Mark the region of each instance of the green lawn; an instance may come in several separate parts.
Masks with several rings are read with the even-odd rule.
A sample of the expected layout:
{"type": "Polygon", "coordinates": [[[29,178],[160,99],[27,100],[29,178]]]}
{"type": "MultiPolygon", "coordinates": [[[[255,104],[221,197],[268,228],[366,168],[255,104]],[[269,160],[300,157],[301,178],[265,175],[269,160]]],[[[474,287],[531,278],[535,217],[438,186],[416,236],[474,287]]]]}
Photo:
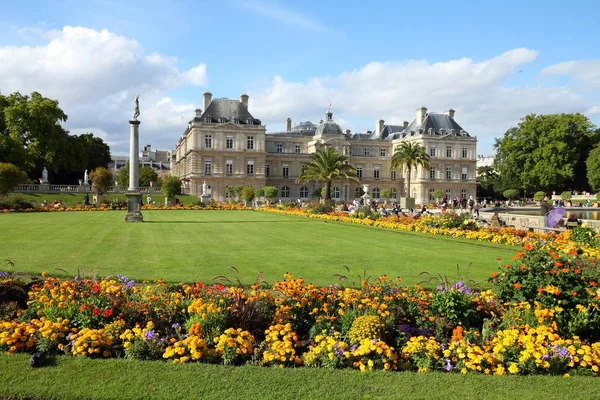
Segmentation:
{"type": "Polygon", "coordinates": [[[226,367],[204,364],[175,365],[162,361],[148,362],[130,361],[121,359],[95,360],[79,357],[59,357],[49,366],[37,369],[28,368],[28,355],[14,355],[0,354],[0,398],[55,399],[65,400],[74,399],[266,399],[441,399],[497,399],[542,400],[565,399],[597,399],[600,392],[600,378],[580,377],[565,378],[558,376],[493,376],[428,373],[423,374],[384,372],[366,373],[350,370],[332,370],[307,368],[285,369],[246,366],[240,367],[226,367]]]}
{"type": "MultiPolygon", "coordinates": [[[[461,268],[461,275],[485,284],[488,275],[498,267],[498,257],[508,261],[518,250],[512,247],[423,234],[411,233],[250,211],[144,211],[145,224],[125,224],[123,211],[100,212],[21,213],[0,214],[0,259],[10,258],[15,264],[15,268],[20,271],[57,273],[56,268],[64,268],[74,275],[78,268],[92,269],[100,275],[121,273],[138,280],[160,278],[172,281],[210,281],[219,274],[234,275],[228,266],[238,266],[244,283],[253,283],[258,272],[262,271],[268,283],[273,283],[287,271],[316,284],[325,285],[337,282],[331,275],[345,272],[343,265],[350,267],[353,279],[366,268],[368,275],[374,277],[386,273],[392,276],[401,276],[408,285],[424,280],[418,273],[443,274],[454,280],[458,264],[461,268]]],[[[0,266],[1,271],[9,266],[0,266]]]]}
{"type": "MultiPolygon", "coordinates": [[[[75,206],[84,204],[84,193],[12,193],[8,196],[11,198],[21,198],[30,202],[37,207],[45,200],[50,204],[55,200],[59,201],[64,206],[75,206]]],[[[179,195],[177,196],[183,204],[187,205],[200,200],[198,197],[189,195],[179,195]]],[[[157,205],[165,203],[165,196],[161,194],[152,194],[151,196],[153,203],[154,201],[157,205]]],[[[110,201],[114,199],[119,199],[126,203],[126,198],[125,194],[108,194],[104,197],[110,201]]],[[[143,195],[143,203],[147,204],[147,195],[143,195]]],[[[92,193],[90,193],[89,199],[92,203],[92,193]]]]}

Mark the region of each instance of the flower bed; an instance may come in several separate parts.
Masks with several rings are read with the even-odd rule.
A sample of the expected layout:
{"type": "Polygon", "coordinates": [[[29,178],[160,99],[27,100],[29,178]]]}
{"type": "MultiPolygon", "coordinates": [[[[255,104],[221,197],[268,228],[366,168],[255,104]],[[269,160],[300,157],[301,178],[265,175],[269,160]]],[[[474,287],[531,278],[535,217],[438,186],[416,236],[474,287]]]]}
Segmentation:
{"type": "MultiPolygon", "coordinates": [[[[142,205],[142,210],[252,210],[252,208],[238,203],[225,203],[211,202],[205,205],[203,204],[181,205],[150,205],[146,204],[142,205]]],[[[77,206],[62,207],[41,207],[21,209],[2,209],[2,213],[14,213],[51,212],[82,211],[102,211],[127,210],[126,205],[112,206],[107,204],[103,204],[99,206],[91,205],[85,206],[81,205],[77,206]]]]}
{"type": "MultiPolygon", "coordinates": [[[[250,362],[260,366],[354,368],[362,371],[381,370],[445,371],[449,373],[514,374],[565,374],[598,376],[600,365],[600,292],[597,287],[598,268],[596,260],[577,253],[561,253],[528,243],[525,249],[490,278],[494,289],[482,290],[462,282],[439,281],[437,288],[403,287],[399,278],[380,277],[373,282],[363,281],[346,287],[347,279],[326,287],[318,287],[286,274],[285,279],[266,289],[257,283],[248,287],[225,286],[221,284],[170,284],[163,281],[137,283],[122,276],[113,278],[60,280],[52,277],[43,277],[28,284],[29,293],[26,307],[5,299],[0,305],[0,350],[11,353],[40,351],[88,357],[125,357],[140,360],[164,359],[176,363],[203,362],[235,365],[250,362]]],[[[26,286],[14,275],[0,272],[0,289],[26,286]]]]}
{"type": "Polygon", "coordinates": [[[306,210],[295,208],[260,208],[261,211],[290,215],[369,226],[406,231],[417,232],[502,244],[518,246],[523,246],[528,243],[546,246],[548,248],[567,253],[574,250],[591,257],[600,258],[600,250],[596,244],[600,242],[600,235],[588,228],[588,234],[595,239],[587,242],[576,242],[572,239],[573,231],[568,230],[560,233],[537,233],[511,228],[478,228],[474,220],[465,218],[460,221],[460,216],[454,213],[448,213],[442,216],[430,215],[421,218],[403,217],[381,217],[376,219],[366,218],[356,218],[342,212],[336,212],[325,214],[312,213],[306,210]]]}

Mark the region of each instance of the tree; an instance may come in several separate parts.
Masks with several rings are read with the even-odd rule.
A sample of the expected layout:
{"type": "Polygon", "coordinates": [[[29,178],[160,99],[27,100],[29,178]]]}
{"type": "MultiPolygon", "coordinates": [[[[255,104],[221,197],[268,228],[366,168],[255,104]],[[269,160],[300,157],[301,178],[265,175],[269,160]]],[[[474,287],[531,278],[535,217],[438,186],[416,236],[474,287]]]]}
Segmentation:
{"type": "Polygon", "coordinates": [[[235,196],[236,200],[240,200],[244,188],[245,187],[241,185],[237,185],[232,188],[232,191],[235,196]]]}
{"type": "Polygon", "coordinates": [[[586,161],[587,173],[587,179],[590,186],[592,190],[596,191],[600,190],[600,146],[596,146],[590,153],[586,161]]]}
{"type": "Polygon", "coordinates": [[[385,203],[387,203],[388,199],[392,197],[392,190],[390,189],[382,189],[380,193],[381,197],[383,198],[385,203]]]}
{"type": "Polygon", "coordinates": [[[276,196],[277,198],[278,190],[276,187],[271,186],[266,186],[263,188],[264,196],[268,201],[272,201],[276,196]]]}
{"type": "MultiPolygon", "coordinates": [[[[142,166],[140,163],[138,178],[139,176],[139,186],[144,187],[149,187],[152,181],[154,186],[159,187],[162,183],[162,181],[155,170],[150,166],[146,165],[142,166]]],[[[117,175],[116,182],[119,187],[128,187],[129,183],[129,176],[130,166],[128,162],[124,167],[120,169],[117,175]]]]}
{"type": "Polygon", "coordinates": [[[0,163],[0,196],[6,195],[12,190],[19,184],[27,181],[27,176],[24,171],[23,171],[13,164],[9,163],[0,163]]]}
{"type": "Polygon", "coordinates": [[[529,191],[540,190],[556,190],[573,189],[586,190],[588,187],[585,161],[593,147],[600,140],[600,131],[596,131],[592,123],[583,114],[564,114],[542,115],[531,114],[523,118],[517,127],[510,128],[501,139],[496,139],[494,146],[497,153],[495,159],[495,168],[501,177],[503,188],[515,187],[529,191]]]}
{"type": "Polygon", "coordinates": [[[494,167],[490,166],[484,166],[477,168],[477,197],[486,197],[497,198],[501,187],[501,181],[500,177],[494,167]]]}
{"type": "Polygon", "coordinates": [[[515,189],[508,189],[503,192],[503,196],[508,199],[511,200],[513,200],[519,197],[519,190],[515,189]]]}
{"type": "Polygon", "coordinates": [[[311,155],[310,161],[306,164],[306,168],[298,179],[298,182],[316,181],[325,183],[326,193],[326,201],[331,201],[331,192],[332,182],[344,178],[358,182],[358,178],[356,174],[356,169],[347,163],[349,158],[327,145],[324,149],[321,149],[311,155]]]}
{"type": "Polygon", "coordinates": [[[437,189],[438,190],[434,190],[433,194],[434,198],[439,200],[445,196],[445,192],[443,190],[437,189]]]}
{"type": "Polygon", "coordinates": [[[571,191],[565,191],[561,193],[561,198],[564,202],[565,201],[571,200],[572,196],[572,195],[571,191]]]}
{"type": "Polygon", "coordinates": [[[161,187],[163,195],[169,198],[173,198],[177,195],[181,194],[181,180],[174,176],[169,176],[164,179],[161,187]]]}
{"type": "Polygon", "coordinates": [[[89,175],[89,177],[92,182],[92,187],[98,194],[100,196],[104,195],[112,185],[113,177],[112,173],[108,169],[104,167],[98,167],[92,171],[89,175]]]}
{"type": "Polygon", "coordinates": [[[427,169],[430,165],[430,158],[424,147],[416,143],[410,142],[404,142],[397,146],[393,155],[392,155],[390,167],[391,169],[400,168],[406,169],[407,173],[407,194],[406,198],[410,198],[410,187],[411,173],[412,169],[421,166],[427,169]]]}
{"type": "Polygon", "coordinates": [[[260,188],[255,191],[255,197],[258,198],[265,197],[264,190],[264,188],[260,188]]]}
{"type": "Polygon", "coordinates": [[[247,202],[251,202],[254,200],[255,196],[255,192],[254,188],[250,187],[244,187],[242,191],[242,197],[244,200],[246,204],[245,204],[246,206],[247,202]]]}
{"type": "Polygon", "coordinates": [[[62,183],[74,183],[83,176],[84,170],[90,171],[98,167],[105,167],[110,160],[110,149],[101,139],[89,133],[78,135],[70,135],[60,124],[67,121],[67,116],[59,106],[58,101],[46,98],[34,91],[29,97],[16,92],[7,96],[0,95],[0,162],[10,162],[26,172],[30,178],[37,179],[43,167],[47,167],[52,178],[62,183]]]}

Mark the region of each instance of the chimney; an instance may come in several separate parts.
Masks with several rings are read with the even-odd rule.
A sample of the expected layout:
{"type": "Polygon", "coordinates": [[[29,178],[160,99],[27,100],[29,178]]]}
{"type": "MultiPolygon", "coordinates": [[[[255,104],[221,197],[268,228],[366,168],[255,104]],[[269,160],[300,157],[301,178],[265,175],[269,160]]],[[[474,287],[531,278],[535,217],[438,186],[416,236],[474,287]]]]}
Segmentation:
{"type": "Polygon", "coordinates": [[[195,109],[195,116],[196,118],[200,118],[202,113],[202,110],[200,109],[195,109]]]}
{"type": "Polygon", "coordinates": [[[408,126],[409,124],[409,123],[408,121],[403,121],[403,126],[405,130],[408,126]]]}
{"type": "Polygon", "coordinates": [[[455,110],[454,109],[450,109],[446,111],[446,114],[452,118],[454,119],[455,110]]]}
{"type": "Polygon", "coordinates": [[[211,103],[212,99],[212,92],[211,94],[208,90],[207,92],[205,92],[203,96],[204,102],[203,106],[205,111],[206,111],[211,103]]]}
{"type": "Polygon", "coordinates": [[[351,130],[349,129],[347,129],[346,132],[347,135],[350,135],[351,134],[351,130]]]}
{"type": "Polygon", "coordinates": [[[381,134],[384,126],[384,120],[381,120],[381,119],[377,121],[376,122],[375,137],[380,137],[381,134]]]}
{"type": "Polygon", "coordinates": [[[286,131],[291,131],[292,123],[292,122],[291,118],[288,117],[286,121],[286,131]]]}
{"type": "Polygon", "coordinates": [[[248,102],[249,96],[246,94],[241,94],[240,97],[240,103],[241,103],[246,107],[244,108],[248,109],[248,102]]]}
{"type": "Polygon", "coordinates": [[[427,113],[427,108],[425,107],[421,107],[416,110],[416,122],[418,126],[422,125],[427,113]]]}

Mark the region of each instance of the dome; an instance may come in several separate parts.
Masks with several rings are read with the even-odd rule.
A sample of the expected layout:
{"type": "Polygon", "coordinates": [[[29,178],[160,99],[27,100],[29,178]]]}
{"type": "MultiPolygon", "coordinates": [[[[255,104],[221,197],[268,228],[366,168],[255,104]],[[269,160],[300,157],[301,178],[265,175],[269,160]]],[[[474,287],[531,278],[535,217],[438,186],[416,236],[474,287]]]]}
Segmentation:
{"type": "Polygon", "coordinates": [[[326,120],[319,125],[316,130],[315,136],[330,135],[343,135],[342,129],[337,123],[333,121],[332,116],[332,112],[328,110],[326,114],[326,120]]]}
{"type": "Polygon", "coordinates": [[[305,121],[307,122],[301,122],[295,126],[290,130],[294,131],[298,131],[300,132],[307,131],[313,131],[313,132],[317,129],[317,125],[309,121],[305,121]]]}

